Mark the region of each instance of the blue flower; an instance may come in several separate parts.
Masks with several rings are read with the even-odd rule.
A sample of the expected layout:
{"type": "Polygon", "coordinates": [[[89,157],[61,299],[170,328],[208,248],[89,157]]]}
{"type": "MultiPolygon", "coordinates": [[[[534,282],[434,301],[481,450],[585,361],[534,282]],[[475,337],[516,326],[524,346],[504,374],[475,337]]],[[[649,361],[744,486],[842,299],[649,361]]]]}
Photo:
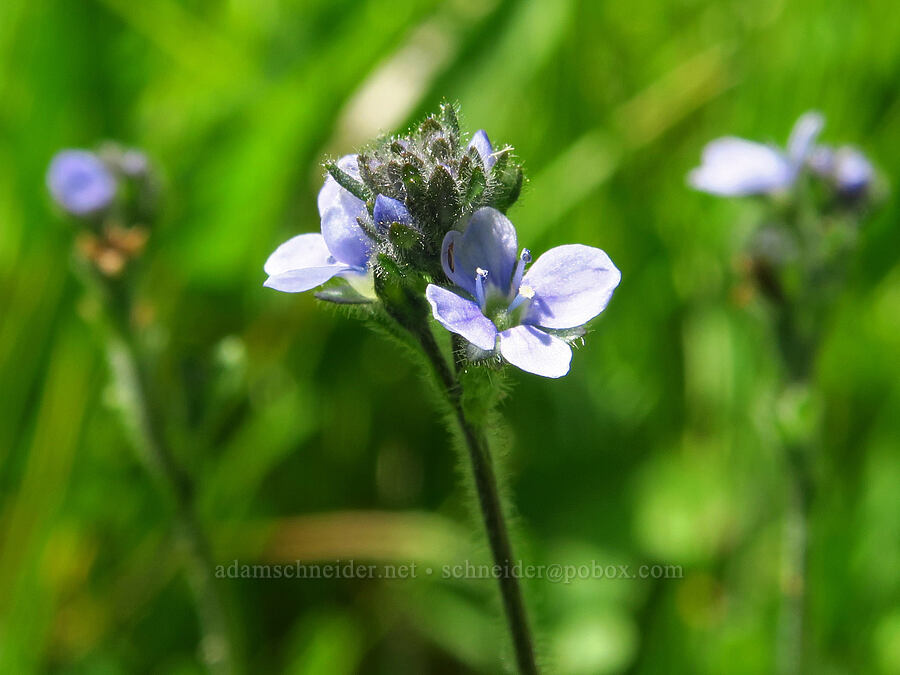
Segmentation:
{"type": "Polygon", "coordinates": [[[834,178],[839,190],[849,193],[856,192],[863,190],[871,183],[874,175],[874,170],[871,164],[862,152],[848,145],[839,149],[836,153],[835,161],[834,178]]]}
{"type": "MultiPolygon", "coordinates": [[[[367,296],[372,296],[372,277],[367,265],[372,249],[372,242],[356,219],[369,217],[365,203],[342,187],[329,174],[318,196],[318,205],[321,221],[321,233],[311,233],[298,235],[279,246],[266,261],[264,270],[269,276],[263,285],[284,292],[300,292],[310,290],[337,276],[345,279],[358,291],[367,296]]],[[[336,163],[340,169],[355,178],[359,176],[356,155],[346,155],[336,163]]]]}
{"type": "Polygon", "coordinates": [[[773,193],[789,189],[812,152],[814,144],[824,125],[824,119],[819,113],[809,112],[800,117],[792,131],[785,151],[779,148],[735,137],[724,137],[710,142],[703,150],[701,166],[690,172],[688,179],[691,186],[702,191],[722,196],[741,196],[773,193]]]}
{"type": "Polygon", "coordinates": [[[49,190],[53,198],[63,209],[77,216],[86,216],[103,210],[111,204],[116,194],[117,184],[115,177],[103,162],[93,153],[83,150],[63,150],[55,155],[49,166],[46,179],[49,190]]]}
{"type": "Polygon", "coordinates": [[[873,180],[875,172],[873,166],[861,151],[851,146],[843,146],[836,149],[824,145],[817,148],[814,154],[810,158],[809,164],[816,173],[832,182],[840,193],[847,195],[856,195],[866,190],[873,180]]]}
{"type": "Polygon", "coordinates": [[[498,350],[505,360],[523,370],[547,377],[559,378],[568,372],[572,354],[568,342],[547,331],[577,328],[585,324],[604,310],[621,278],[620,273],[603,250],[583,245],[566,245],[553,248],[536,260],[526,272],[531,256],[527,248],[518,253],[517,233],[513,225],[499,210],[484,206],[473,214],[464,233],[450,231],[443,241],[441,257],[444,272],[465,296],[433,284],[428,285],[426,293],[434,318],[449,331],[460,335],[479,349],[491,352],[498,350]]]}
{"type": "Polygon", "coordinates": [[[486,170],[489,171],[498,160],[494,153],[493,147],[486,132],[482,129],[475,133],[469,144],[469,148],[475,148],[481,158],[486,170]]]}

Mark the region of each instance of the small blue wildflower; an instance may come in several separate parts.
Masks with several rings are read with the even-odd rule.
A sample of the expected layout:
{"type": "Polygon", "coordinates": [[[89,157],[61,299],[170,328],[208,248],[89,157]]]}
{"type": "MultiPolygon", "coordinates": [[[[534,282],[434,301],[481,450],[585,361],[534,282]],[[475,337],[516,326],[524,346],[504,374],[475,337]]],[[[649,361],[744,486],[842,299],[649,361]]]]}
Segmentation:
{"type": "Polygon", "coordinates": [[[813,150],[815,141],[824,126],[824,119],[819,113],[809,112],[800,117],[792,131],[785,151],[772,146],[735,137],[724,137],[710,142],[703,150],[701,166],[690,172],[688,179],[691,186],[698,190],[722,196],[741,196],[776,193],[790,188],[813,150]]]}
{"type": "Polygon", "coordinates": [[[470,142],[469,147],[474,147],[480,156],[484,165],[486,170],[490,170],[496,162],[497,158],[494,154],[493,147],[486,132],[483,129],[476,132],[470,142]]]}
{"type": "MultiPolygon", "coordinates": [[[[321,233],[311,233],[298,235],[279,246],[266,261],[264,270],[269,276],[263,285],[284,292],[303,292],[316,287],[337,276],[345,279],[355,288],[366,295],[371,295],[371,273],[368,269],[368,262],[373,244],[356,219],[368,216],[365,203],[342,187],[329,174],[318,196],[318,205],[321,221],[321,233]]],[[[346,155],[337,162],[338,167],[358,180],[359,174],[356,155],[346,155]]]]}
{"type": "Polygon", "coordinates": [[[845,146],[836,152],[834,172],[835,183],[841,192],[854,193],[866,189],[874,177],[874,170],[871,164],[862,152],[853,147],[845,146]]]}
{"type": "Polygon", "coordinates": [[[394,223],[400,223],[406,225],[412,225],[412,220],[411,216],[406,206],[401,201],[379,194],[376,198],[373,211],[373,217],[377,226],[384,229],[394,223]]]}
{"type": "Polygon", "coordinates": [[[526,268],[533,258],[527,248],[518,253],[517,233],[512,223],[498,210],[485,206],[473,214],[464,233],[450,230],[443,241],[441,259],[445,274],[467,297],[433,284],[428,285],[426,293],[434,318],[448,330],[462,336],[476,347],[487,352],[498,350],[505,360],[525,371],[551,378],[561,377],[569,371],[572,353],[568,342],[547,331],[577,328],[585,324],[604,310],[621,278],[620,273],[603,250],[578,244],[555,247],[538,258],[526,273],[526,268]]]}
{"type": "Polygon", "coordinates": [[[50,164],[46,178],[47,185],[53,198],[63,209],[76,216],[86,216],[103,210],[111,204],[116,194],[117,184],[115,177],[103,162],[94,154],[85,150],[70,149],[61,151],[55,155],[50,164]]]}
{"type": "Polygon", "coordinates": [[[844,146],[834,149],[828,146],[819,146],[811,157],[809,162],[812,169],[819,175],[832,182],[840,193],[846,195],[856,195],[866,190],[873,180],[875,172],[873,166],[861,151],[851,146],[844,146]]]}

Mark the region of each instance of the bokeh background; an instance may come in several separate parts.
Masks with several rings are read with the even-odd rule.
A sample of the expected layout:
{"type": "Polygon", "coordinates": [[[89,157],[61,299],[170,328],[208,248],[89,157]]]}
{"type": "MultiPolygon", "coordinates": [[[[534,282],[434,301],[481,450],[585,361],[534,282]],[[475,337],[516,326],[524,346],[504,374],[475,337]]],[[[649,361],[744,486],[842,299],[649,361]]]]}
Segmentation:
{"type": "MultiPolygon", "coordinates": [[[[508,481],[517,509],[517,551],[531,563],[681,564],[683,579],[529,582],[525,588],[549,671],[569,675],[612,673],[768,673],[775,663],[786,480],[772,420],[780,373],[767,317],[760,303],[739,294],[734,258],[760,212],[753,203],[719,200],[687,190],[684,179],[708,139],[729,133],[783,143],[796,116],[813,107],[828,116],[824,140],[859,144],[889,180],[900,175],[900,15],[893,0],[631,0],[627,3],[580,0],[3,0],[0,17],[0,673],[200,673],[197,618],[171,529],[171,508],[144,475],[111,404],[103,347],[91,323],[92,307],[70,266],[73,229],[53,208],[44,188],[44,171],[55,150],[113,139],[146,149],[166,175],[167,198],[140,276],[155,388],[165,405],[170,446],[197,482],[200,514],[220,562],[344,560],[434,563],[486,557],[456,461],[423,380],[396,347],[306,296],[263,290],[262,262],[278,242],[318,227],[315,199],[324,157],[348,152],[380,131],[400,131],[447,99],[461,103],[464,127],[516,146],[531,179],[510,216],[533,251],[576,241],[605,248],[623,272],[623,283],[563,381],[518,374],[504,408],[508,481]]],[[[866,220],[846,290],[833,307],[814,375],[825,402],[824,440],[816,459],[808,580],[810,673],[899,673],[900,653],[900,207],[892,195],[866,220]]],[[[225,581],[251,673],[497,673],[509,654],[492,581],[225,581]]]]}

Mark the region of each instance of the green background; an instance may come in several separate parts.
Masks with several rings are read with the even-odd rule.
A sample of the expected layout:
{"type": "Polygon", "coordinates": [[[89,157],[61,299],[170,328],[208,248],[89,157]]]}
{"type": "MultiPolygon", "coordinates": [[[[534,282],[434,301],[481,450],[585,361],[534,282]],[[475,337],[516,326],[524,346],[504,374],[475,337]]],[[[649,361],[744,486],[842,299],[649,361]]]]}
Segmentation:
{"type": "MultiPolygon", "coordinates": [[[[199,673],[197,620],[170,527],[170,508],[148,481],[117,421],[92,305],[70,267],[73,226],[58,215],[45,192],[44,171],[55,150],[113,139],[146,149],[167,177],[165,210],[146,255],[140,294],[157,394],[165,403],[169,444],[197,482],[200,510],[218,561],[358,560],[431,564],[486,557],[454,455],[421,376],[396,347],[305,295],[282,295],[263,288],[262,262],[288,236],[319,228],[315,202],[324,157],[349,152],[379,131],[401,130],[446,99],[460,102],[464,126],[515,146],[531,179],[510,216],[533,252],[576,241],[604,248],[623,272],[623,282],[562,381],[516,373],[504,407],[507,479],[517,510],[517,550],[528,563],[680,564],[683,579],[527,582],[526,589],[543,658],[553,673],[766,673],[774,670],[787,483],[773,420],[780,370],[764,306],[742,295],[735,257],[761,212],[753,202],[720,200],[688,190],[684,178],[707,140],[727,133],[783,143],[796,116],[813,107],[828,117],[824,140],[859,144],[887,178],[900,175],[900,17],[894,0],[634,0],[608,3],[583,0],[228,0],[3,0],[0,17],[0,673],[199,673]]],[[[823,442],[816,455],[809,570],[809,673],[900,673],[900,206],[891,194],[867,219],[845,289],[824,327],[815,378],[824,400],[823,442]]],[[[241,625],[243,655],[253,673],[498,673],[509,656],[494,585],[490,581],[421,578],[411,582],[230,580],[221,584],[241,625]]]]}

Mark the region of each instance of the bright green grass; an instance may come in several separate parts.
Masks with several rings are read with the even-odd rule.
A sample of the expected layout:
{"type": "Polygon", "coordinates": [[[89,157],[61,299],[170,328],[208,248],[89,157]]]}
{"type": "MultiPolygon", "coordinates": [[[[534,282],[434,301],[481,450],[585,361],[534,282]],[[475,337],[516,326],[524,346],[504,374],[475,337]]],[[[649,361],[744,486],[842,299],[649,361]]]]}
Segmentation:
{"type": "MultiPolygon", "coordinates": [[[[606,672],[771,673],[778,600],[783,473],[770,422],[777,371],[764,311],[734,304],[735,254],[753,222],[753,205],[716,200],[687,190],[684,179],[708,139],[730,133],[782,143],[799,113],[816,107],[827,115],[826,139],[860,144],[889,179],[900,176],[900,17],[892,0],[679,0],[582,1],[253,0],[3,0],[0,17],[0,673],[197,673],[195,616],[168,527],[167,510],[138,467],[109,403],[102,350],[86,319],[92,312],[68,266],[73,230],[55,214],[45,194],[43,172],[55,149],[113,138],[145,148],[165,170],[169,189],[165,215],[147,255],[143,295],[155,318],[150,336],[174,450],[197,480],[203,514],[221,561],[301,555],[284,542],[333,558],[371,553],[363,531],[287,528],[287,518],[352,509],[431,512],[383,545],[380,559],[483,557],[462,495],[452,454],[419,376],[392,345],[311,300],[263,290],[262,261],[287,236],[318,228],[315,199],[323,156],[350,151],[374,129],[399,129],[447,99],[459,101],[468,130],[486,127],[495,142],[514,144],[532,179],[510,215],[532,251],[576,241],[603,247],[623,271],[623,283],[563,382],[520,375],[505,409],[521,556],[538,563],[681,563],[684,579],[526,585],[548,671],[571,675],[606,672]]],[[[867,223],[846,292],[834,310],[816,372],[826,405],[826,443],[818,457],[809,582],[810,673],[897,673],[900,659],[900,208],[891,196],[867,223]]],[[[394,583],[233,581],[225,585],[244,623],[244,653],[254,672],[338,673],[498,672],[497,647],[505,642],[491,583],[427,580],[394,583]]]]}

